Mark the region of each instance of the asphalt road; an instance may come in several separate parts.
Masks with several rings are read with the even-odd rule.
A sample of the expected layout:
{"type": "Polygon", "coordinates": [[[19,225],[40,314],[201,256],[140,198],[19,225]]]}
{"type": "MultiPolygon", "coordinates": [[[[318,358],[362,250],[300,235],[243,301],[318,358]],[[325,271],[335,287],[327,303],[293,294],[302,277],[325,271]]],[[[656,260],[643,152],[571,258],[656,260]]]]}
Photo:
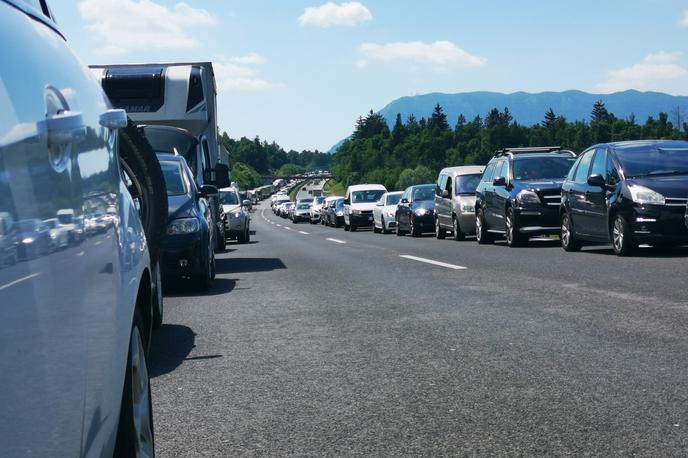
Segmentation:
{"type": "Polygon", "coordinates": [[[688,298],[686,291],[688,248],[660,253],[647,248],[634,258],[616,258],[609,247],[588,248],[579,253],[566,253],[554,242],[535,242],[528,248],[510,249],[502,243],[483,247],[471,240],[463,242],[374,234],[370,231],[349,232],[279,219],[263,203],[253,215],[254,241],[248,245],[230,244],[228,252],[218,256],[218,277],[212,292],[199,296],[182,284],[166,292],[165,325],[154,337],[151,367],[158,453],[162,456],[490,456],[501,455],[688,456],[688,298]]]}

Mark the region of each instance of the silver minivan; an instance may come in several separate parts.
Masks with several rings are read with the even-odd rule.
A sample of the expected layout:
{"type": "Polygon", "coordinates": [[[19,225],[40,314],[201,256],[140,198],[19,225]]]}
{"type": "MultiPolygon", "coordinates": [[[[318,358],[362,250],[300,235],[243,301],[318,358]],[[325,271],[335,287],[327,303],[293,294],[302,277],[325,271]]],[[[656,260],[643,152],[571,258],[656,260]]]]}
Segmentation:
{"type": "MultiPolygon", "coordinates": [[[[3,235],[9,234],[8,221],[59,219],[60,212],[69,209],[76,227],[89,213],[109,215],[103,229],[58,250],[42,250],[27,259],[15,259],[14,254],[4,255],[6,265],[0,272],[0,456],[6,457],[46,456],[63,457],[154,456],[152,412],[147,357],[153,319],[153,271],[142,216],[149,205],[137,207],[119,162],[127,120],[124,110],[112,110],[101,88],[70,49],[44,1],[0,0],[0,92],[0,212],[3,222],[3,235]]],[[[32,243],[27,235],[23,243],[32,243]]]]}
{"type": "Polygon", "coordinates": [[[454,239],[458,241],[464,239],[468,235],[475,233],[475,192],[485,166],[460,166],[447,168],[441,170],[437,181],[435,201],[435,231],[437,239],[444,239],[448,231],[452,233],[454,239]]]}

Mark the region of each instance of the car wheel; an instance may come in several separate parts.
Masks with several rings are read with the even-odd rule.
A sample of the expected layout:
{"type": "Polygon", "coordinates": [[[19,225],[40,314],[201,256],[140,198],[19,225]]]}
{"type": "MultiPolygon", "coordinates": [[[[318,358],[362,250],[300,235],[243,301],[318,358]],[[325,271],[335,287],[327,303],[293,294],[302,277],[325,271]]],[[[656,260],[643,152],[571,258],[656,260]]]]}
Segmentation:
{"type": "Polygon", "coordinates": [[[517,247],[525,245],[526,239],[520,234],[518,224],[516,220],[514,212],[512,208],[508,208],[506,213],[505,222],[505,234],[508,247],[517,247]]]}
{"type": "Polygon", "coordinates": [[[357,230],[357,226],[356,226],[352,224],[350,224],[349,228],[350,232],[355,232],[357,230]]]}
{"type": "Polygon", "coordinates": [[[636,250],[637,246],[633,239],[630,228],[627,221],[622,215],[619,214],[615,216],[611,232],[612,244],[615,254],[622,256],[627,256],[632,254],[636,250]]]}
{"type": "Polygon", "coordinates": [[[476,236],[478,244],[488,244],[493,242],[493,239],[491,235],[487,230],[485,225],[484,214],[482,209],[478,209],[476,220],[476,236]]]}
{"type": "Polygon", "coordinates": [[[240,244],[244,244],[247,242],[246,237],[247,231],[245,231],[237,235],[237,242],[240,244]]]}
{"type": "Polygon", "coordinates": [[[162,238],[166,230],[168,214],[168,204],[167,193],[164,179],[160,165],[155,153],[141,130],[129,120],[128,127],[119,130],[119,142],[120,146],[119,157],[120,165],[127,178],[127,187],[133,199],[137,202],[142,226],[144,230],[151,259],[158,259],[162,238]]]}
{"type": "Polygon", "coordinates": [[[246,243],[250,243],[250,238],[251,240],[250,233],[250,229],[247,225],[246,231],[246,235],[245,237],[246,243]]]}
{"type": "Polygon", "coordinates": [[[154,280],[153,303],[153,329],[159,329],[162,325],[163,321],[164,309],[162,289],[162,280],[159,260],[154,263],[154,280]]]}
{"type": "Polygon", "coordinates": [[[396,236],[403,236],[404,234],[400,227],[400,224],[398,220],[396,220],[395,231],[396,236]]]}
{"type": "Polygon", "coordinates": [[[380,233],[381,231],[374,222],[373,227],[373,232],[376,233],[380,233]]]}
{"type": "Polygon", "coordinates": [[[445,239],[446,235],[446,229],[442,228],[439,221],[439,217],[435,217],[435,235],[437,239],[445,239]]]}
{"type": "Polygon", "coordinates": [[[570,216],[566,213],[564,213],[561,218],[560,240],[563,249],[568,252],[572,252],[579,251],[582,246],[579,240],[576,239],[573,232],[572,227],[570,216]]]}
{"type": "Polygon", "coordinates": [[[453,227],[453,239],[456,241],[461,241],[465,240],[465,233],[461,230],[459,222],[457,217],[454,215],[452,219],[453,227]]]}
{"type": "Polygon", "coordinates": [[[155,457],[152,402],[145,350],[142,337],[143,322],[137,309],[134,315],[134,322],[131,330],[127,361],[115,447],[114,457],[155,457]]]}
{"type": "Polygon", "coordinates": [[[347,222],[344,222],[343,228],[344,226],[344,231],[348,231],[350,230],[350,226],[345,223],[347,222]]]}
{"type": "Polygon", "coordinates": [[[411,216],[409,226],[410,224],[410,232],[412,237],[418,237],[421,235],[420,231],[414,221],[414,218],[412,217],[411,216]]]}
{"type": "Polygon", "coordinates": [[[208,257],[208,261],[206,265],[201,274],[196,277],[196,281],[198,289],[202,291],[208,291],[212,285],[212,281],[214,277],[214,255],[212,254],[212,250],[209,250],[208,257]]]}
{"type": "Polygon", "coordinates": [[[220,251],[224,251],[226,248],[226,240],[224,236],[224,231],[222,230],[218,232],[217,238],[218,242],[217,245],[217,250],[220,251]]]}
{"type": "Polygon", "coordinates": [[[385,217],[381,217],[381,228],[380,232],[383,234],[388,234],[389,232],[387,229],[386,224],[384,218],[385,217]]]}

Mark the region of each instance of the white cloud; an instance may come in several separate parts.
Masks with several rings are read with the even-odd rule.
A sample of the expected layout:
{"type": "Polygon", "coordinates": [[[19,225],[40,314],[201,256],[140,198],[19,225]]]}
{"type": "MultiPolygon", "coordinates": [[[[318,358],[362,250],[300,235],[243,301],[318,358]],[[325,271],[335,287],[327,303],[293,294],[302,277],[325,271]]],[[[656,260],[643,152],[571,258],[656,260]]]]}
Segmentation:
{"type": "Polygon", "coordinates": [[[255,53],[250,53],[244,56],[217,59],[213,63],[218,91],[230,90],[241,91],[260,91],[282,87],[285,85],[278,83],[271,83],[260,77],[257,66],[261,65],[266,61],[263,57],[255,53]]]}
{"type": "Polygon", "coordinates": [[[656,53],[652,53],[646,56],[641,63],[635,64],[629,67],[608,71],[606,80],[596,85],[594,89],[599,92],[608,93],[631,89],[642,90],[647,90],[656,89],[658,83],[665,81],[687,76],[688,70],[677,63],[681,55],[680,53],[670,53],[661,51],[656,53]]]}
{"type": "Polygon", "coordinates": [[[305,8],[303,13],[299,18],[299,23],[303,26],[310,25],[325,28],[333,26],[354,26],[364,22],[372,20],[372,15],[369,9],[359,2],[345,2],[338,5],[332,2],[329,2],[321,6],[305,8]]]}
{"type": "Polygon", "coordinates": [[[86,23],[86,29],[104,45],[96,51],[100,54],[123,54],[140,47],[164,49],[187,49],[201,45],[189,35],[189,29],[202,26],[210,26],[216,23],[215,17],[205,9],[194,8],[181,1],[172,7],[163,6],[151,0],[82,0],[79,4],[80,15],[86,23]]]}
{"type": "Polygon", "coordinates": [[[683,28],[684,27],[688,28],[688,10],[687,10],[683,12],[683,16],[681,20],[680,19],[680,24],[683,28]]]}
{"type": "Polygon", "coordinates": [[[370,61],[376,60],[384,62],[399,61],[409,61],[421,64],[428,64],[436,68],[442,68],[454,66],[459,67],[479,67],[486,63],[485,58],[472,55],[448,41],[437,41],[432,43],[417,42],[396,42],[384,44],[368,43],[362,44],[359,49],[364,58],[357,63],[358,67],[363,67],[370,61]]]}

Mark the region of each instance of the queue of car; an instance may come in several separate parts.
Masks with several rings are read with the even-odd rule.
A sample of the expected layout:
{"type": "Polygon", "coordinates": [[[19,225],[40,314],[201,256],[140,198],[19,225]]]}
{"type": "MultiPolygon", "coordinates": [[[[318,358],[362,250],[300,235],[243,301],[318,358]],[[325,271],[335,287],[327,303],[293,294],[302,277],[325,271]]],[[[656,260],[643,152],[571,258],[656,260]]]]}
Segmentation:
{"type": "MultiPolygon", "coordinates": [[[[328,196],[315,210],[311,207],[311,218],[331,227],[343,226],[345,231],[354,231],[369,226],[375,234],[393,232],[400,236],[409,233],[413,238],[432,231],[438,240],[451,235],[457,242],[473,234],[478,244],[489,244],[502,237],[509,247],[526,246],[531,238],[558,236],[565,251],[577,251],[585,244],[610,244],[617,255],[630,255],[641,244],[664,248],[688,244],[688,141],[658,141],[632,141],[595,145],[579,154],[556,147],[507,148],[497,151],[487,165],[451,167],[440,170],[437,182],[410,186],[403,191],[389,192],[380,184],[360,184],[349,186],[345,196],[328,196]]],[[[273,197],[274,211],[297,222],[305,218],[306,204],[294,203],[286,195],[273,197]]]]}

